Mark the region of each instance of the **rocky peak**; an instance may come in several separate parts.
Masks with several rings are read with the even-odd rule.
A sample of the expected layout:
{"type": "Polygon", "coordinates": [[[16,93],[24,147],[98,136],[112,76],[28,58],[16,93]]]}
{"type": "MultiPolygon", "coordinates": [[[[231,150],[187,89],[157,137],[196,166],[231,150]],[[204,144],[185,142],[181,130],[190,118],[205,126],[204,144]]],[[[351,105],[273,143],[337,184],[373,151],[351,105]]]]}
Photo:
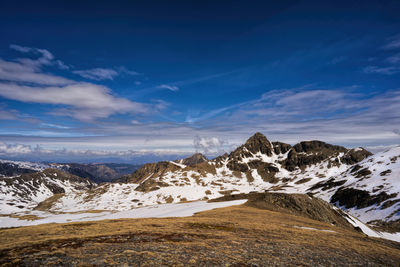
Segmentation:
{"type": "Polygon", "coordinates": [[[321,141],[314,140],[312,141],[304,141],[297,144],[293,147],[296,151],[297,152],[305,152],[303,153],[316,152],[328,151],[333,152],[347,152],[347,149],[343,147],[329,144],[326,143],[321,141]]]}
{"type": "Polygon", "coordinates": [[[182,164],[188,165],[189,166],[193,166],[200,163],[208,161],[208,160],[203,154],[199,153],[196,153],[191,156],[182,160],[182,164]]]}
{"type": "Polygon", "coordinates": [[[272,154],[272,146],[269,140],[261,133],[258,132],[248,139],[244,145],[245,148],[249,151],[255,154],[256,153],[260,152],[269,156],[273,155],[272,154]]]}

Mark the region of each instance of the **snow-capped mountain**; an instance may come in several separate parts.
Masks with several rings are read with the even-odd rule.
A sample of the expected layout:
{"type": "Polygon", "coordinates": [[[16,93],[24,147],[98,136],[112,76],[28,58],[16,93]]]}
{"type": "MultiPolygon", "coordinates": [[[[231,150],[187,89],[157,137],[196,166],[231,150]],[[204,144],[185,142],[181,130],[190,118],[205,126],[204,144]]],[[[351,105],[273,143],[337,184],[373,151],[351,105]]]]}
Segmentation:
{"type": "Polygon", "coordinates": [[[293,146],[279,142],[270,142],[263,134],[257,133],[244,144],[229,154],[223,155],[212,160],[208,160],[199,153],[187,159],[146,164],[133,173],[121,179],[119,183],[105,183],[95,187],[91,184],[82,190],[70,190],[47,202],[47,210],[55,212],[71,212],[89,210],[125,210],[162,203],[175,203],[196,200],[212,199],[231,194],[257,192],[307,193],[335,204],[365,222],[376,220],[395,221],[400,219],[399,177],[400,173],[400,147],[374,155],[362,148],[348,149],[318,141],[304,141],[293,146]]]}
{"type": "Polygon", "coordinates": [[[26,173],[17,177],[7,178],[0,178],[0,208],[1,214],[8,214],[18,212],[24,212],[44,208],[45,202],[63,195],[76,194],[81,193],[95,186],[96,184],[87,179],[84,179],[61,171],[56,169],[44,169],[46,170],[33,173],[26,173]]]}
{"type": "Polygon", "coordinates": [[[386,151],[378,153],[365,159],[349,168],[344,172],[329,179],[316,184],[309,190],[321,198],[328,200],[357,217],[365,222],[369,222],[377,220],[392,221],[400,219],[400,147],[395,147],[386,151]]]}
{"type": "Polygon", "coordinates": [[[98,163],[87,164],[79,163],[50,163],[51,168],[56,168],[69,173],[83,178],[87,178],[91,179],[94,183],[111,182],[117,180],[123,176],[131,173],[141,167],[140,165],[126,164],[106,163],[102,164],[98,163]]]}
{"type": "Polygon", "coordinates": [[[7,178],[18,176],[22,174],[31,173],[42,171],[48,168],[58,169],[82,178],[88,178],[96,183],[109,182],[115,181],[125,175],[129,174],[138,169],[141,165],[128,164],[106,163],[41,163],[21,161],[4,160],[0,159],[0,177],[7,178]]]}
{"type": "Polygon", "coordinates": [[[43,170],[50,167],[48,165],[40,163],[27,162],[23,161],[18,161],[4,160],[0,159],[0,177],[12,177],[20,175],[26,173],[31,173],[43,170]]]}

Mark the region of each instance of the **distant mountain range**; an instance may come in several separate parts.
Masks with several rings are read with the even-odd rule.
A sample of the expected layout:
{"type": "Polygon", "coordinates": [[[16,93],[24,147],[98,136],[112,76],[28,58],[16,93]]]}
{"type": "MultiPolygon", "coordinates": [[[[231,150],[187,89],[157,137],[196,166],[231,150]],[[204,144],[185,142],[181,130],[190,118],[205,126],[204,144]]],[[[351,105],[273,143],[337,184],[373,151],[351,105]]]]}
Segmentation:
{"type": "Polygon", "coordinates": [[[262,133],[256,133],[242,145],[232,152],[210,160],[198,153],[186,159],[146,164],[135,171],[133,166],[102,164],[51,164],[52,169],[43,169],[47,167],[39,164],[19,163],[12,167],[13,161],[1,161],[1,174],[6,177],[0,179],[0,209],[3,214],[39,209],[54,212],[72,212],[90,210],[127,210],[139,207],[163,203],[172,203],[204,199],[212,199],[242,193],[263,192],[302,193],[325,200],[350,213],[364,222],[386,227],[393,226],[400,232],[400,146],[374,155],[363,148],[348,149],[344,147],[332,145],[319,141],[304,141],[293,146],[279,142],[270,142],[262,133]],[[117,182],[96,184],[100,182],[114,180],[118,178],[117,182]]]}
{"type": "Polygon", "coordinates": [[[96,183],[111,182],[135,171],[141,167],[141,165],[118,163],[94,163],[90,164],[72,163],[38,163],[18,161],[0,160],[0,177],[14,177],[23,174],[31,173],[44,170],[48,168],[55,168],[80,177],[83,178],[87,178],[96,183]]]}

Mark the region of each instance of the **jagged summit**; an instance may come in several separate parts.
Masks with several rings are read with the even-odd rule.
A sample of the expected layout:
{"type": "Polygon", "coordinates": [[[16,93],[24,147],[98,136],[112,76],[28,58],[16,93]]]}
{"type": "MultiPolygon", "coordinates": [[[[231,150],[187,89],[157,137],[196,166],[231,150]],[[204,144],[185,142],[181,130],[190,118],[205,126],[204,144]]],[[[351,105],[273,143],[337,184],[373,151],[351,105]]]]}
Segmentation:
{"type": "Polygon", "coordinates": [[[258,132],[248,139],[244,145],[248,150],[254,153],[260,152],[264,154],[271,155],[272,147],[271,143],[270,142],[266,137],[266,136],[259,132],[258,132]]]}
{"type": "Polygon", "coordinates": [[[235,158],[240,157],[246,157],[251,155],[249,153],[255,154],[259,153],[264,154],[268,156],[272,156],[272,150],[273,150],[271,142],[266,138],[266,136],[259,132],[257,132],[252,136],[241,146],[231,153],[231,157],[235,158]]]}
{"type": "Polygon", "coordinates": [[[191,156],[180,161],[180,163],[190,166],[193,166],[200,163],[208,161],[208,160],[203,154],[199,153],[196,153],[191,156]]]}

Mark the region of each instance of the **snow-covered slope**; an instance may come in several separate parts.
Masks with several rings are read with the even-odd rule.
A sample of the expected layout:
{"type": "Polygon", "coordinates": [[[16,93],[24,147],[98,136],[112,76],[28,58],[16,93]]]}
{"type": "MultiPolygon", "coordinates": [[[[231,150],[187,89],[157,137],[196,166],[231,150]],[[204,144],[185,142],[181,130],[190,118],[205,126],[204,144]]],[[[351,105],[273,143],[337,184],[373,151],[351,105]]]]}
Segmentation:
{"type": "Polygon", "coordinates": [[[183,164],[184,160],[177,162],[163,162],[147,164],[130,176],[125,183],[105,184],[78,195],[66,195],[53,206],[55,211],[73,211],[93,209],[125,210],[160,203],[166,203],[216,198],[230,193],[248,193],[254,191],[275,191],[304,193],[312,186],[333,176],[343,173],[356,162],[371,154],[365,150],[361,149],[348,150],[343,147],[335,146],[316,141],[303,142],[293,147],[287,144],[275,142],[271,143],[262,134],[256,134],[243,145],[228,155],[227,154],[210,161],[204,161],[193,166],[183,164]]]}
{"type": "MultiPolygon", "coordinates": [[[[399,181],[400,169],[400,147],[374,155],[362,148],[348,149],[318,141],[304,141],[293,146],[279,142],[270,142],[264,135],[257,133],[244,144],[229,154],[228,153],[210,161],[198,154],[186,160],[172,161],[146,164],[132,174],[126,177],[119,183],[105,183],[90,189],[68,190],[57,198],[51,200],[48,210],[55,212],[72,212],[90,210],[114,210],[123,211],[158,204],[210,199],[236,193],[263,192],[308,193],[333,203],[366,223],[374,220],[395,221],[400,219],[399,181]]],[[[25,211],[52,194],[36,193],[44,197],[25,199],[25,211]]],[[[16,197],[8,192],[7,202],[16,197]]],[[[37,187],[38,192],[48,192],[44,189],[37,187]]],[[[17,209],[11,209],[7,212],[13,212],[17,209]]],[[[12,184],[7,188],[14,188],[12,184]]]]}
{"type": "Polygon", "coordinates": [[[23,161],[18,161],[4,160],[0,159],[0,177],[13,177],[26,173],[31,173],[44,170],[44,169],[49,168],[49,165],[44,164],[40,163],[27,162],[23,161]]]}
{"type": "Polygon", "coordinates": [[[370,222],[376,220],[392,221],[400,219],[400,147],[396,147],[383,152],[378,153],[356,164],[344,172],[336,176],[332,176],[329,180],[318,183],[309,190],[324,199],[328,200],[365,222],[370,222]]]}
{"type": "Polygon", "coordinates": [[[0,178],[0,214],[8,214],[18,212],[30,211],[36,208],[41,203],[47,199],[55,195],[59,196],[79,193],[87,190],[94,186],[95,184],[89,180],[74,176],[55,169],[47,169],[43,171],[26,174],[17,177],[9,178],[0,178]]]}

